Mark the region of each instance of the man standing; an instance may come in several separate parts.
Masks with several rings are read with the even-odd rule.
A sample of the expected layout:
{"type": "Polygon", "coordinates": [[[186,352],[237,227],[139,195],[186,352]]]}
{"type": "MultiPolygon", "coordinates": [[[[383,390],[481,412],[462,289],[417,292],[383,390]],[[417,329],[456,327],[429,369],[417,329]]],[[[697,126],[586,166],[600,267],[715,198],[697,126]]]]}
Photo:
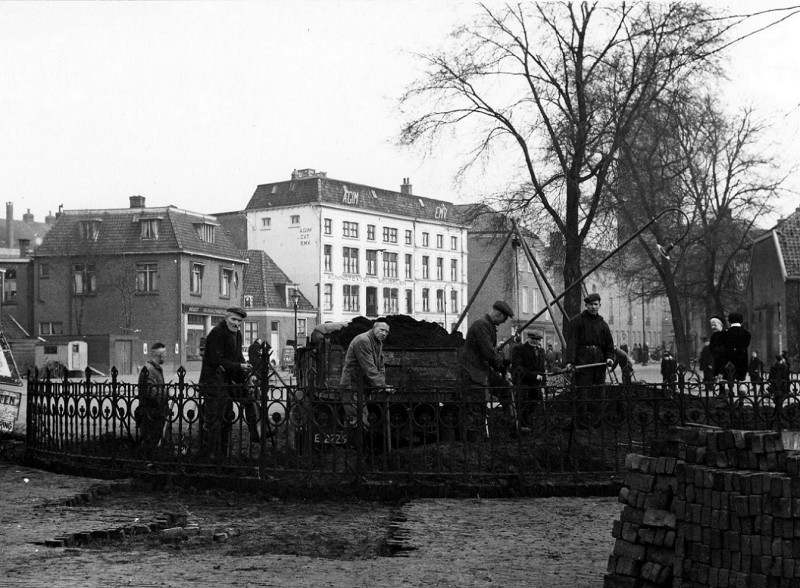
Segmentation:
{"type": "Polygon", "coordinates": [[[585,310],[571,319],[567,326],[565,334],[567,345],[565,359],[567,369],[577,368],[575,372],[575,383],[576,387],[601,386],[605,383],[605,373],[608,367],[612,367],[615,354],[613,340],[609,327],[599,312],[601,304],[601,298],[599,294],[593,292],[584,298],[585,310]],[[592,367],[580,369],[580,365],[603,364],[592,367]]]}
{"type": "MultiPolygon", "coordinates": [[[[503,356],[497,351],[497,327],[513,316],[512,308],[504,301],[496,301],[489,313],[474,321],[469,327],[460,356],[459,372],[466,411],[462,411],[463,416],[485,423],[486,405],[486,389],[489,385],[490,379],[499,380],[498,373],[505,365],[503,356]]],[[[467,435],[467,440],[473,440],[479,435],[472,429],[467,435]]]]}
{"type": "Polygon", "coordinates": [[[763,375],[765,366],[762,360],[758,356],[758,352],[753,350],[748,366],[748,373],[750,380],[753,385],[753,392],[757,391],[763,394],[764,388],[764,380],[763,375]]]}
{"type": "Polygon", "coordinates": [[[531,402],[539,399],[541,387],[545,385],[546,381],[545,373],[546,369],[544,352],[540,345],[541,335],[534,332],[528,332],[526,343],[515,348],[512,358],[512,377],[518,391],[518,402],[531,402]]]}
{"type": "Polygon", "coordinates": [[[168,395],[166,390],[162,367],[165,359],[166,351],[165,345],[159,341],[150,346],[149,358],[140,372],[138,380],[138,397],[139,403],[134,415],[135,420],[141,431],[141,439],[148,454],[160,443],[167,416],[168,395]]]}
{"type": "MultiPolygon", "coordinates": [[[[355,426],[357,422],[357,413],[356,394],[367,395],[370,389],[377,389],[391,393],[392,389],[387,387],[384,360],[382,352],[383,343],[389,335],[390,329],[386,319],[382,317],[375,320],[371,330],[354,337],[347,350],[340,382],[346,422],[350,426],[355,426]]],[[[366,406],[363,407],[362,419],[366,419],[366,406]]]]}
{"type": "Polygon", "coordinates": [[[751,333],[742,327],[743,317],[740,313],[735,312],[728,315],[729,327],[724,338],[726,366],[729,362],[733,365],[735,381],[743,381],[747,375],[748,367],[748,349],[751,338],[751,333]]]}
{"type": "Polygon", "coordinates": [[[703,335],[702,340],[703,345],[698,360],[699,366],[698,366],[701,371],[706,391],[710,393],[713,389],[714,373],[713,358],[711,352],[709,338],[703,335]]]}
{"type": "Polygon", "coordinates": [[[551,372],[560,367],[561,359],[560,353],[554,350],[552,343],[548,343],[546,352],[545,357],[546,371],[551,372]]]}
{"type": "Polygon", "coordinates": [[[663,353],[661,364],[661,369],[662,381],[666,388],[671,392],[675,392],[675,384],[677,380],[678,367],[677,362],[672,356],[670,352],[665,350],[663,353]]]}
{"type": "MultiPolygon", "coordinates": [[[[206,338],[199,383],[203,400],[202,415],[203,436],[200,451],[207,456],[225,457],[227,453],[230,432],[234,415],[232,408],[231,391],[234,385],[245,383],[251,368],[250,364],[245,362],[242,352],[243,341],[240,327],[243,320],[247,315],[245,310],[239,307],[231,307],[226,310],[225,318],[212,329],[206,338]]],[[[251,441],[258,442],[258,433],[254,423],[248,422],[250,427],[251,441]]]]}

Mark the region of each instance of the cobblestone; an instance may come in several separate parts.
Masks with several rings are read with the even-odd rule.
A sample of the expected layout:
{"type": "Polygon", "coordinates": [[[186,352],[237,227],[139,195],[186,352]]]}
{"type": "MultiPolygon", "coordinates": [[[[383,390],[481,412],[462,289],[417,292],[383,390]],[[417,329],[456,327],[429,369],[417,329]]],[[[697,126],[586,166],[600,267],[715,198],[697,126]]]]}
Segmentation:
{"type": "MultiPolygon", "coordinates": [[[[238,529],[227,542],[208,542],[194,549],[136,547],[129,549],[45,547],[44,542],[60,535],[105,529],[164,516],[158,498],[143,492],[125,493],[124,504],[91,499],[76,506],[67,506],[69,500],[104,482],[0,464],[0,586],[90,587],[95,586],[179,586],[372,587],[413,586],[450,588],[499,587],[587,588],[600,586],[614,541],[611,535],[612,522],[619,517],[620,507],[615,498],[555,498],[504,500],[416,500],[394,511],[394,537],[406,547],[401,556],[340,559],[279,554],[232,556],[227,550],[238,538],[238,529]]],[[[328,517],[315,517],[332,532],[349,525],[388,520],[389,505],[361,505],[352,508],[381,510],[376,516],[344,519],[337,509],[328,517]]],[[[230,524],[246,533],[248,525],[268,525],[285,503],[261,503],[248,509],[249,516],[230,524]]],[[[210,531],[201,513],[188,521],[210,531]]],[[[308,532],[308,527],[298,527],[298,532],[308,532]]]]}

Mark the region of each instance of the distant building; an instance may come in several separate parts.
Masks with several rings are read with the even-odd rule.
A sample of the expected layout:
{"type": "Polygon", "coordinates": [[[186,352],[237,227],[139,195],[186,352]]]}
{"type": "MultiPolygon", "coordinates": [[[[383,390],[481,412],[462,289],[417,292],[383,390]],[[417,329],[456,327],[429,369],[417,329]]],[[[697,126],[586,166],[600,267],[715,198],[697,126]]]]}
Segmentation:
{"type": "Polygon", "coordinates": [[[241,246],[266,252],[275,263],[289,271],[303,293],[309,293],[318,314],[318,322],[348,320],[360,315],[374,318],[380,315],[404,314],[448,326],[454,322],[466,300],[467,290],[467,230],[454,217],[452,203],[413,195],[411,185],[406,178],[397,192],[329,178],[324,172],[305,169],[294,171],[289,180],[259,185],[247,205],[244,217],[238,212],[219,215],[241,246]]]}
{"type": "Polygon", "coordinates": [[[222,317],[227,306],[243,306],[243,277],[246,261],[213,217],[168,206],[147,208],[143,196],[131,196],[128,209],[67,210],[62,212],[34,254],[32,295],[35,334],[46,341],[50,337],[63,339],[62,335],[88,342],[88,364],[106,374],[112,365],[124,374],[135,373],[145,360],[147,344],[162,341],[169,351],[165,368],[168,372],[183,364],[188,369],[199,369],[201,339],[222,317]]]}
{"type": "Polygon", "coordinates": [[[748,312],[747,321],[752,336],[750,351],[757,351],[768,367],[776,355],[785,349],[790,357],[793,372],[800,366],[800,207],[792,215],[781,220],[771,229],[756,239],[753,245],[746,290],[748,312]]]}

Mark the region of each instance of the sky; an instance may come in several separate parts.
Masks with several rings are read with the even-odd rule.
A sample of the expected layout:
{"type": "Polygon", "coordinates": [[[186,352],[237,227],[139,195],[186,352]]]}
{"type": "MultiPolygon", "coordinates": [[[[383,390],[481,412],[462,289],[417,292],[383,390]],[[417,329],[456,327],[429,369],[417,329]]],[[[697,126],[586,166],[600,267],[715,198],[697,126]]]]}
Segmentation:
{"type": "MultiPolygon", "coordinates": [[[[17,219],[29,208],[37,221],[62,208],[128,208],[130,195],[144,195],[148,206],[173,206],[204,213],[243,209],[258,184],[288,180],[293,169],[314,168],[342,180],[398,191],[403,178],[410,178],[415,194],[457,202],[470,202],[503,184],[504,179],[478,176],[457,184],[453,179],[462,154],[456,142],[441,142],[433,155],[396,145],[402,120],[396,103],[404,88],[421,74],[421,62],[413,54],[441,47],[451,30],[474,14],[475,3],[457,0],[306,1],[261,2],[0,2],[0,198],[13,203],[17,219]]],[[[800,160],[800,60],[800,20],[800,15],[737,44],[731,53],[725,95],[732,108],[750,104],[772,126],[764,146],[787,169],[800,160]]],[[[782,2],[717,2],[736,11],[790,5],[782,2]]],[[[784,216],[800,206],[800,196],[796,193],[783,196],[778,209],[784,216]]],[[[800,189],[800,178],[789,181],[800,189]]]]}

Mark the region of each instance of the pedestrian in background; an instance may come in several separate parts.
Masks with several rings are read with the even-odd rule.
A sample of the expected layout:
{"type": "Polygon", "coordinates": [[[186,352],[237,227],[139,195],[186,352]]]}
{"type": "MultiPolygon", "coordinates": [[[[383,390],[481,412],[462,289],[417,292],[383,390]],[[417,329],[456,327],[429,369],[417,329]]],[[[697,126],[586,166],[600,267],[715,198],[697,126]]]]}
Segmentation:
{"type": "Polygon", "coordinates": [[[674,393],[677,380],[678,365],[676,360],[672,356],[670,352],[665,350],[663,351],[660,371],[662,376],[662,381],[664,385],[669,391],[674,393]]]}
{"type": "MultiPolygon", "coordinates": [[[[722,318],[718,316],[713,316],[709,321],[711,333],[709,341],[709,348],[713,370],[714,381],[719,382],[727,378],[725,371],[726,353],[724,324],[722,318]]],[[[722,395],[722,387],[719,394],[722,395]]]]}
{"type": "Polygon", "coordinates": [[[703,345],[698,360],[698,368],[700,369],[705,387],[707,393],[711,393],[713,389],[714,375],[713,358],[711,353],[709,337],[703,335],[702,339],[703,345]]]}
{"type": "Polygon", "coordinates": [[[769,389],[775,408],[776,419],[780,412],[783,403],[789,391],[789,368],[783,354],[779,354],[775,356],[775,360],[770,369],[768,378],[769,384],[769,389]]]}
{"type": "Polygon", "coordinates": [[[543,335],[533,332],[528,332],[526,343],[517,347],[514,351],[512,359],[511,370],[514,384],[517,388],[517,402],[522,403],[537,401],[541,399],[541,389],[546,383],[546,365],[545,354],[540,344],[543,335]]]}
{"type": "Polygon", "coordinates": [[[758,356],[758,352],[753,350],[748,366],[748,373],[751,383],[753,384],[754,392],[757,391],[763,394],[764,390],[764,378],[763,376],[765,367],[763,361],[758,356]]]}
{"type": "Polygon", "coordinates": [[[725,365],[732,364],[734,373],[734,379],[738,381],[743,381],[746,377],[748,369],[748,349],[751,339],[751,333],[742,327],[743,315],[736,312],[728,314],[729,327],[725,333],[724,339],[725,353],[725,365]]]}
{"type": "Polygon", "coordinates": [[[160,444],[167,417],[168,395],[165,386],[162,366],[165,360],[166,352],[165,344],[156,341],[149,349],[149,357],[139,375],[138,382],[138,405],[134,413],[134,418],[140,430],[141,440],[150,459],[152,450],[160,444]]]}
{"type": "Polygon", "coordinates": [[[552,372],[556,369],[561,367],[561,356],[559,352],[554,350],[552,343],[548,343],[547,348],[545,354],[546,372],[552,372]]]}

